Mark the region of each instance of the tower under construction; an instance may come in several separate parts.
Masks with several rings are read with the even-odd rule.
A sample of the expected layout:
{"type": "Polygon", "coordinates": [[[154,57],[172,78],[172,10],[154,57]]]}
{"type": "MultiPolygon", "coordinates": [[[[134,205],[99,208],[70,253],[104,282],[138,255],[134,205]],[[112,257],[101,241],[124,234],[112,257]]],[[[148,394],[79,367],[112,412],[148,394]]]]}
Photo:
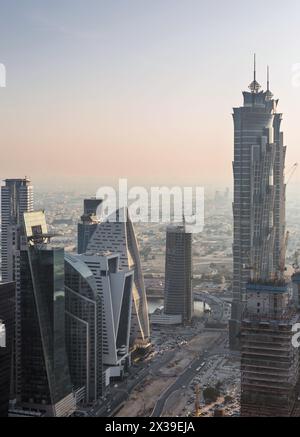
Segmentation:
{"type": "Polygon", "coordinates": [[[268,279],[274,276],[280,268],[285,237],[285,197],[284,168],[286,148],[283,144],[283,135],[280,129],[282,114],[277,112],[278,100],[274,100],[269,84],[269,75],[268,73],[267,90],[263,92],[256,78],[256,66],[254,66],[254,78],[247,91],[243,92],[244,102],[242,107],[234,108],[234,160],[233,164],[234,182],[234,200],[233,207],[234,229],[233,254],[233,296],[231,320],[229,325],[231,349],[240,349],[240,326],[246,299],[246,284],[251,279],[268,279]]]}

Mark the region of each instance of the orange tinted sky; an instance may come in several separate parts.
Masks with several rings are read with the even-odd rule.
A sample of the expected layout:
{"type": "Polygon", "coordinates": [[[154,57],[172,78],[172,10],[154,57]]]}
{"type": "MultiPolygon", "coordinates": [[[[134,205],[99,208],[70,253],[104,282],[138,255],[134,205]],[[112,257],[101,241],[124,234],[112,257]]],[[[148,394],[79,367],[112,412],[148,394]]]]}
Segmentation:
{"type": "MultiPolygon", "coordinates": [[[[0,24],[0,63],[4,63],[7,69],[7,88],[0,88],[1,177],[12,177],[29,175],[34,182],[74,180],[79,186],[81,179],[107,183],[126,176],[133,183],[201,184],[231,185],[233,141],[232,107],[242,104],[241,91],[250,84],[252,52],[256,50],[258,59],[258,79],[265,87],[265,67],[268,62],[271,67],[271,89],[280,100],[280,110],[284,112],[283,127],[288,147],[287,168],[299,159],[300,130],[298,129],[300,108],[300,88],[293,79],[292,67],[300,61],[299,41],[300,37],[300,6],[298,1],[267,1],[262,4],[256,0],[251,3],[251,10],[258,10],[254,19],[249,12],[249,6],[235,0],[226,2],[189,0],[185,1],[173,0],[156,1],[118,0],[113,2],[90,0],[88,9],[86,1],[54,0],[41,2],[30,0],[21,6],[17,0],[1,1],[0,24]]],[[[293,181],[300,182],[300,175],[296,174],[293,181]]]]}

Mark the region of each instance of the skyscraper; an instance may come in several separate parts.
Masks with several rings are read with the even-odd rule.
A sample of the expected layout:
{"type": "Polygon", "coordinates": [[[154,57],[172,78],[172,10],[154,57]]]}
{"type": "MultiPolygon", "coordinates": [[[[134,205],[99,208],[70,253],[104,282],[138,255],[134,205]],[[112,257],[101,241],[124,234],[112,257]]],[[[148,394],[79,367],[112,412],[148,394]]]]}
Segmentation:
{"type": "Polygon", "coordinates": [[[0,338],[2,335],[2,342],[0,339],[0,417],[6,417],[8,414],[9,399],[12,380],[13,358],[13,345],[15,329],[15,282],[10,282],[8,283],[0,283],[0,338]]]}
{"type": "Polygon", "coordinates": [[[5,179],[5,185],[1,187],[1,265],[2,281],[15,281],[16,285],[16,299],[15,308],[16,312],[15,321],[16,328],[14,350],[14,373],[13,377],[15,381],[14,390],[18,397],[20,387],[20,374],[21,370],[20,355],[21,339],[20,316],[20,285],[19,281],[20,273],[20,237],[22,232],[23,220],[23,213],[33,211],[33,187],[28,179],[23,179],[5,179]]]}
{"type": "Polygon", "coordinates": [[[186,323],[191,321],[193,314],[192,270],[192,234],[186,230],[185,225],[171,225],[167,227],[166,247],[165,270],[165,283],[164,306],[164,313],[167,315],[180,315],[182,323],[186,323]]]}
{"type": "Polygon", "coordinates": [[[65,302],[64,279],[64,249],[51,247],[49,243],[51,235],[48,234],[44,211],[36,212],[24,213],[24,235],[21,247],[20,268],[21,314],[21,328],[22,332],[21,347],[21,358],[22,368],[20,386],[20,405],[24,408],[33,409],[46,416],[65,416],[74,411],[74,403],[65,347],[65,302]]]}
{"type": "Polygon", "coordinates": [[[120,259],[118,254],[89,252],[81,255],[66,255],[66,302],[67,344],[72,382],[87,388],[86,399],[95,400],[101,396],[102,386],[109,384],[111,378],[121,378],[130,362],[129,343],[132,301],[133,271],[119,269],[120,259]]]}
{"type": "Polygon", "coordinates": [[[85,404],[98,400],[102,395],[104,383],[103,378],[103,304],[101,296],[97,291],[97,287],[96,280],[92,272],[84,262],[77,256],[65,253],[65,287],[66,337],[66,346],[71,379],[73,385],[75,389],[84,389],[84,395],[83,399],[85,404]]]}
{"type": "Polygon", "coordinates": [[[2,275],[2,281],[11,281],[15,280],[17,276],[19,240],[20,232],[22,225],[23,213],[28,211],[29,212],[33,210],[33,188],[29,180],[27,178],[23,179],[5,179],[5,185],[1,187],[1,261],[2,265],[1,269],[2,275]]]}
{"type": "Polygon", "coordinates": [[[131,328],[131,345],[135,344],[142,347],[149,345],[150,333],[148,308],[138,246],[133,225],[127,208],[122,208],[116,212],[116,220],[109,219],[98,224],[88,244],[87,250],[94,253],[101,252],[109,252],[120,255],[120,269],[129,270],[134,270],[133,298],[131,328]]]}
{"type": "Polygon", "coordinates": [[[89,199],[84,199],[84,212],[81,217],[81,221],[78,225],[78,243],[77,252],[80,254],[84,253],[87,249],[88,244],[99,222],[97,215],[97,210],[102,201],[101,199],[91,198],[89,199]]]}
{"type": "Polygon", "coordinates": [[[284,169],[286,148],[283,144],[283,135],[280,129],[282,114],[277,112],[278,100],[274,100],[269,87],[269,76],[266,91],[260,91],[261,87],[256,80],[256,70],[254,67],[254,79],[249,88],[250,92],[243,92],[244,106],[234,109],[233,117],[234,123],[234,160],[233,164],[234,184],[234,201],[233,206],[234,228],[233,255],[233,296],[231,320],[229,324],[230,346],[234,349],[239,348],[240,323],[245,302],[246,286],[249,279],[264,279],[272,277],[283,268],[283,258],[285,234],[285,196],[284,169]]]}

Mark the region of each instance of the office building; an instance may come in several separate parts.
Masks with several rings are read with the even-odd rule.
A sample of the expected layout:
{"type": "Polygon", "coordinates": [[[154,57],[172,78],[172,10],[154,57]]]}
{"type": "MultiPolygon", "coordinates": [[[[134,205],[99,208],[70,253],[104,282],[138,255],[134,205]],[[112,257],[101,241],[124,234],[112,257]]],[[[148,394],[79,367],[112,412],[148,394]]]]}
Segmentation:
{"type": "Polygon", "coordinates": [[[103,377],[103,305],[101,297],[97,290],[96,280],[91,271],[80,259],[80,257],[69,254],[65,254],[65,292],[66,332],[66,344],[71,380],[75,390],[81,389],[83,392],[82,402],[86,404],[93,402],[102,397],[104,384],[103,377]]]}
{"type": "Polygon", "coordinates": [[[66,321],[67,345],[72,381],[76,386],[83,386],[87,388],[86,399],[90,401],[100,398],[103,386],[108,385],[111,379],[122,377],[130,362],[129,343],[132,300],[133,271],[119,269],[120,261],[119,255],[108,253],[98,253],[89,252],[81,255],[66,255],[66,321]]]}
{"type": "Polygon", "coordinates": [[[193,315],[193,307],[192,274],[192,234],[187,231],[185,224],[181,225],[171,225],[167,227],[166,244],[165,273],[164,311],[165,315],[176,316],[180,315],[182,323],[190,323],[193,315]]]}
{"type": "Polygon", "coordinates": [[[74,411],[75,403],[70,380],[65,343],[65,302],[64,279],[64,249],[50,246],[51,235],[48,234],[44,211],[24,213],[24,235],[22,239],[20,255],[21,326],[22,333],[21,346],[21,359],[22,369],[20,385],[20,398],[18,402],[18,407],[52,417],[67,416],[74,411]]]}
{"type": "Polygon", "coordinates": [[[144,282],[141,266],[139,250],[133,225],[127,208],[122,208],[117,211],[115,219],[110,220],[110,218],[98,224],[89,242],[87,250],[94,253],[109,252],[120,255],[120,264],[119,266],[121,270],[134,270],[133,298],[131,328],[131,346],[144,347],[149,346],[150,334],[148,308],[144,282]]]}
{"type": "Polygon", "coordinates": [[[239,349],[240,331],[240,324],[246,297],[246,285],[249,279],[267,279],[273,277],[281,268],[282,257],[285,241],[285,197],[284,168],[286,149],[283,143],[283,134],[280,129],[282,114],[277,112],[278,100],[274,100],[269,87],[269,78],[266,92],[262,91],[256,79],[256,74],[254,70],[254,79],[249,88],[249,92],[243,92],[244,102],[242,107],[234,108],[233,118],[234,122],[234,160],[233,164],[234,184],[234,200],[233,207],[234,229],[233,254],[233,297],[231,319],[229,325],[230,348],[239,349]]]}
{"type": "Polygon", "coordinates": [[[0,417],[8,417],[9,400],[11,391],[13,363],[13,350],[15,327],[15,282],[9,282],[7,283],[0,283],[0,417]]]}

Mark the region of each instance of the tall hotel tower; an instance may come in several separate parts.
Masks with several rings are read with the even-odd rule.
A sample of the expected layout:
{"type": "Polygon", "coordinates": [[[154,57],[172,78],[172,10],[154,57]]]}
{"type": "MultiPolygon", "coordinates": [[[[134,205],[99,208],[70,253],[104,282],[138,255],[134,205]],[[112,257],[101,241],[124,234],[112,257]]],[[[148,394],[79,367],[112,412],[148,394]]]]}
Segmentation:
{"type": "Polygon", "coordinates": [[[233,205],[234,227],[233,258],[233,298],[231,319],[229,325],[230,345],[233,350],[239,348],[241,318],[245,303],[246,285],[249,280],[264,279],[272,278],[282,267],[285,241],[285,197],[284,168],[286,148],[283,144],[283,135],[280,129],[282,114],[277,113],[278,100],[274,100],[269,87],[269,77],[266,91],[260,91],[261,87],[256,80],[256,68],[254,68],[254,81],[250,84],[248,92],[243,92],[244,102],[242,107],[234,108],[234,160],[233,164],[234,182],[234,201],[233,205]]]}

